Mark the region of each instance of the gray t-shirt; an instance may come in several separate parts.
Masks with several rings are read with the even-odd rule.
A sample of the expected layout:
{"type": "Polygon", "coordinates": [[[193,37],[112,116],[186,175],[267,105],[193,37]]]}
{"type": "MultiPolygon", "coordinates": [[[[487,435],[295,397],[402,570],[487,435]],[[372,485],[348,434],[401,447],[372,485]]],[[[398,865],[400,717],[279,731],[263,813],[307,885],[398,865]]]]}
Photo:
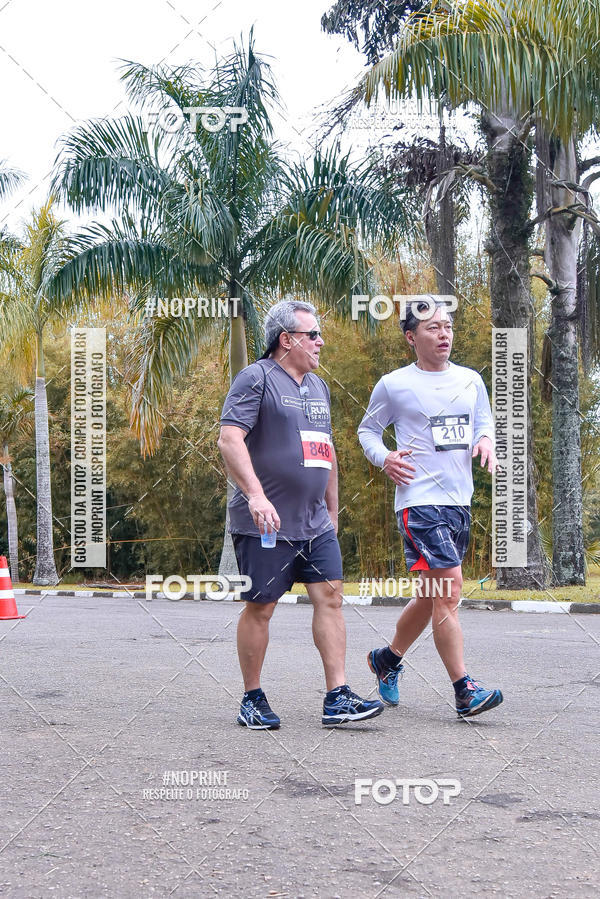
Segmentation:
{"type": "MultiPolygon", "coordinates": [[[[329,390],[324,381],[313,373],[306,373],[301,385],[274,360],[266,359],[251,364],[237,375],[226,398],[221,417],[221,424],[237,426],[247,431],[246,443],[255,472],[267,497],[274,505],[282,521],[278,536],[293,540],[311,539],[333,528],[324,498],[332,466],[332,452],[329,390]]],[[[249,511],[247,499],[238,486],[229,504],[231,534],[260,535],[249,511]]]]}

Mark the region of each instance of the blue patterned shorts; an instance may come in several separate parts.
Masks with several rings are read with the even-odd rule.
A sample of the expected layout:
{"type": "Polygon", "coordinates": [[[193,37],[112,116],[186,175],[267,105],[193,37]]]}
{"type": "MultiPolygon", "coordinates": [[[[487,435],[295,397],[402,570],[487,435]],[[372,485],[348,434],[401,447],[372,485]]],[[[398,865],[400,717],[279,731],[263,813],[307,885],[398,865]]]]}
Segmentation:
{"type": "Polygon", "coordinates": [[[466,553],[469,541],[471,516],[469,506],[443,506],[425,505],[406,508],[396,513],[399,529],[404,538],[404,547],[407,567],[411,571],[452,568],[460,565],[466,553]]]}

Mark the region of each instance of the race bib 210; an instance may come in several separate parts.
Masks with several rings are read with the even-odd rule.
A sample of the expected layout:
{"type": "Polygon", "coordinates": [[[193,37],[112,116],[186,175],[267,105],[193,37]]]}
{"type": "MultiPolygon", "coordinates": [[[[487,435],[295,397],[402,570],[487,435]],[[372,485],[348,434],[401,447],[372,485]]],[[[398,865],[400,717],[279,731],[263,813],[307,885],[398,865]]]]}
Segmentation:
{"type": "Polygon", "coordinates": [[[471,448],[472,440],[472,427],[469,413],[457,415],[446,415],[429,417],[433,440],[436,451],[466,450],[471,448]]]}

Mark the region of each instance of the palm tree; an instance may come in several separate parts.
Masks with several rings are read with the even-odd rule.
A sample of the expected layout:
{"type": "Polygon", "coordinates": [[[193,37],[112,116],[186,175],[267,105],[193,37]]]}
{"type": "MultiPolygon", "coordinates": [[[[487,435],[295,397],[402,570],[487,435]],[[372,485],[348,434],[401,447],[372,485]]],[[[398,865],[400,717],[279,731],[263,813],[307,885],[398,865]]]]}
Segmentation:
{"type": "MultiPolygon", "coordinates": [[[[436,186],[445,179],[449,169],[458,162],[470,164],[472,155],[466,146],[453,145],[447,141],[444,114],[440,111],[438,144],[425,137],[416,137],[412,142],[400,141],[387,153],[382,171],[391,172],[425,201],[423,215],[425,235],[431,251],[431,260],[435,273],[438,293],[446,295],[455,293],[455,262],[456,248],[455,227],[465,216],[468,205],[463,182],[455,181],[451,191],[446,184],[443,190],[437,191],[436,186]]],[[[342,35],[364,54],[369,65],[373,66],[394,49],[399,34],[407,18],[428,5],[422,0],[367,0],[337,0],[321,20],[321,28],[328,33],[342,35]]],[[[339,107],[328,113],[325,128],[326,135],[337,127],[345,131],[348,116],[359,103],[360,97],[352,93],[339,107]]]]}
{"type": "Polygon", "coordinates": [[[26,434],[31,431],[33,410],[31,401],[33,397],[32,391],[26,388],[18,388],[0,396],[0,443],[2,447],[2,456],[3,478],[6,504],[9,556],[11,577],[14,583],[19,581],[18,545],[18,530],[17,515],[14,494],[14,481],[9,452],[9,444],[20,434],[26,434]]]}
{"type": "MultiPolygon", "coordinates": [[[[530,173],[530,129],[537,125],[567,146],[575,127],[588,128],[597,110],[598,74],[593,49],[600,35],[600,5],[596,2],[579,5],[560,0],[537,0],[525,6],[515,0],[479,0],[473,3],[433,3],[431,14],[421,14],[404,28],[395,51],[371,70],[360,87],[368,102],[382,87],[388,95],[408,95],[440,101],[447,97],[453,106],[477,103],[482,107],[482,128],[488,144],[484,165],[471,167],[468,173],[487,186],[491,213],[491,233],[487,244],[491,259],[491,288],[494,325],[502,327],[528,327],[533,317],[530,290],[529,239],[533,226],[529,214],[534,190],[530,173]]],[[[569,446],[568,489],[563,490],[561,477],[566,473],[555,454],[554,488],[569,523],[557,536],[557,554],[573,539],[574,525],[581,534],[580,479],[572,470],[578,463],[576,439],[579,429],[576,379],[574,388],[564,384],[563,401],[554,390],[555,402],[563,405],[555,421],[554,445],[569,446]],[[568,421],[569,435],[564,429],[568,421]]],[[[528,540],[528,570],[503,569],[500,576],[504,586],[533,586],[544,581],[543,561],[537,525],[537,505],[532,458],[532,436],[529,430],[528,515],[533,528],[528,540]]],[[[555,330],[560,355],[568,351],[575,364],[568,365],[569,377],[577,368],[575,343],[562,327],[555,330]]],[[[562,301],[553,304],[559,316],[566,309],[564,292],[562,301]]],[[[575,203],[560,211],[572,217],[575,203]]]]}
{"type": "Polygon", "coordinates": [[[349,314],[351,292],[368,292],[374,245],[389,247],[411,232],[411,217],[401,191],[382,184],[371,164],[353,165],[335,149],[317,153],[311,163],[286,166],[274,141],[269,109],[279,102],[268,64],[255,53],[252,33],[246,49],[238,47],[208,72],[189,66],[168,69],[127,63],[123,75],[130,98],[147,110],[176,111],[184,125],[170,135],[134,116],[83,125],[65,139],[54,187],[75,211],[118,209],[121,218],[110,226],[93,226],[79,240],[79,253],[57,276],[51,289],[63,297],[129,290],[137,322],[131,357],[133,396],[132,422],[144,455],[156,450],[165,421],[164,412],[175,379],[184,375],[198,354],[203,335],[216,323],[206,318],[143,315],[152,296],[224,296],[229,302],[229,373],[231,378],[262,350],[260,316],[280,291],[314,292],[339,315],[349,314]],[[243,107],[248,120],[235,129],[211,130],[189,111],[199,107],[243,107]]]}
{"type": "Polygon", "coordinates": [[[48,412],[44,356],[44,333],[51,321],[72,307],[65,301],[59,303],[47,288],[56,270],[64,264],[69,245],[63,222],[57,219],[52,211],[51,199],[40,210],[36,211],[26,229],[26,241],[22,244],[15,240],[5,246],[0,256],[0,299],[3,305],[3,322],[4,336],[2,356],[18,365],[35,357],[35,417],[37,500],[37,553],[33,584],[50,585],[58,582],[54,556],[48,412]]]}

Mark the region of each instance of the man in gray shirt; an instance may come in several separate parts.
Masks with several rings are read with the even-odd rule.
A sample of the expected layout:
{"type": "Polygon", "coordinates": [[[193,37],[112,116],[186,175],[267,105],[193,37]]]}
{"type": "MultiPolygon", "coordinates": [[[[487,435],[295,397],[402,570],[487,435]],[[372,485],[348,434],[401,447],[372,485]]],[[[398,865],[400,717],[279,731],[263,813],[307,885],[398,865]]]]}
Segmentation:
{"type": "Polygon", "coordinates": [[[342,610],[342,562],[337,536],[337,464],[331,436],[330,403],[328,386],[312,371],[318,367],[320,350],[324,344],[312,304],[296,301],[283,301],[270,308],[265,325],[266,352],[262,359],[248,366],[235,378],[224,404],[218,445],[228,470],[237,487],[229,505],[230,526],[240,573],[250,577],[252,586],[243,596],[247,603],[238,621],[238,652],[245,688],[237,723],[252,729],[277,729],[281,721],[271,709],[259,682],[269,637],[269,622],[279,598],[297,581],[305,584],[313,606],[313,637],[323,662],[327,689],[321,722],[327,726],[375,717],[383,711],[382,702],[364,700],[352,692],[345,681],[345,626],[342,610]],[[274,532],[277,538],[269,549],[265,543],[274,532]]]}

